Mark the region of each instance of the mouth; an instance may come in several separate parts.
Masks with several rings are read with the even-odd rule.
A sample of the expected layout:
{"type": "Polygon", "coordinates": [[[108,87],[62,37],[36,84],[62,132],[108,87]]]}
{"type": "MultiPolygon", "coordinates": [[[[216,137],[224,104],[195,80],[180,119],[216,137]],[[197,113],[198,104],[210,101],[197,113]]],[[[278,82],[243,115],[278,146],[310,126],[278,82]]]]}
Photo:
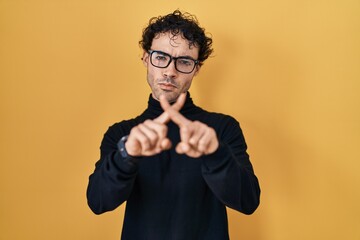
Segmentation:
{"type": "Polygon", "coordinates": [[[158,84],[160,88],[161,89],[165,91],[171,91],[177,88],[174,84],[168,83],[160,83],[158,84]]]}

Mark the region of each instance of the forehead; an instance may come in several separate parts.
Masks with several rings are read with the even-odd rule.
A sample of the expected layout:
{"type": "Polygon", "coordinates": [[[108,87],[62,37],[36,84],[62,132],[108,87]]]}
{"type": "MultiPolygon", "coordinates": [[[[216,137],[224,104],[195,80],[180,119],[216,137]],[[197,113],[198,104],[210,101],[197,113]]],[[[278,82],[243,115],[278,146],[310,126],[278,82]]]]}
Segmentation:
{"type": "Polygon", "coordinates": [[[188,40],[184,38],[182,34],[179,34],[175,35],[168,32],[166,33],[159,33],[153,38],[151,49],[153,50],[157,50],[162,51],[168,53],[173,56],[190,56],[196,59],[197,59],[198,55],[199,49],[197,46],[191,45],[190,44],[188,40]]]}

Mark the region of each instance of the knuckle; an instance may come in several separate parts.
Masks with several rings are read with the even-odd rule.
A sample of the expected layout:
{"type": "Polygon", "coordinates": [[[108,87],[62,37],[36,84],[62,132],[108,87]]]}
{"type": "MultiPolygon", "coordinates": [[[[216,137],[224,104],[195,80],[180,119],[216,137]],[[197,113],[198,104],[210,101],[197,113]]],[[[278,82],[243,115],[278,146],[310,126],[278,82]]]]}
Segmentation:
{"type": "Polygon", "coordinates": [[[147,137],[151,140],[149,141],[152,141],[153,142],[157,140],[158,139],[158,135],[156,134],[152,134],[147,137]]]}
{"type": "Polygon", "coordinates": [[[144,121],[143,124],[148,125],[152,123],[152,121],[148,119],[144,121]]]}
{"type": "Polygon", "coordinates": [[[194,122],[195,126],[200,127],[198,128],[202,127],[206,127],[207,125],[202,122],[201,122],[197,120],[195,121],[194,122]]]}
{"type": "Polygon", "coordinates": [[[138,126],[136,126],[132,128],[130,132],[130,136],[132,134],[133,135],[139,132],[138,126]]]}
{"type": "Polygon", "coordinates": [[[162,131],[166,132],[167,130],[167,126],[165,125],[160,125],[159,127],[160,131],[162,131]]]}
{"type": "Polygon", "coordinates": [[[148,143],[148,139],[147,138],[143,136],[144,137],[139,137],[139,140],[142,145],[146,145],[148,143]]]}
{"type": "Polygon", "coordinates": [[[207,143],[208,142],[204,139],[200,139],[198,143],[198,145],[202,147],[206,145],[207,143]]]}
{"type": "Polygon", "coordinates": [[[181,130],[184,134],[185,133],[189,132],[190,128],[189,130],[189,126],[186,125],[182,127],[181,130]]]}
{"type": "Polygon", "coordinates": [[[150,146],[148,142],[146,141],[142,143],[142,148],[143,150],[147,150],[149,147],[150,146]]]}
{"type": "Polygon", "coordinates": [[[162,133],[161,137],[165,137],[167,134],[168,130],[169,129],[165,128],[161,130],[161,135],[162,133]]]}
{"type": "Polygon", "coordinates": [[[141,123],[136,126],[136,127],[138,131],[142,131],[140,130],[144,128],[144,125],[145,124],[141,123]]]}
{"type": "Polygon", "coordinates": [[[192,122],[196,125],[201,125],[202,123],[200,121],[196,120],[192,122]]]}

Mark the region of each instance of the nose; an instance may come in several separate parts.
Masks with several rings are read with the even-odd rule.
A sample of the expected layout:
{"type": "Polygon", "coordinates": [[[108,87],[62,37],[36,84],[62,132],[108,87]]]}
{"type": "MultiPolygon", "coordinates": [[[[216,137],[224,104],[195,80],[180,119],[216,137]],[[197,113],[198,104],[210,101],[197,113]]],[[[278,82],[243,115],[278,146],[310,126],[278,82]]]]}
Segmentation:
{"type": "Polygon", "coordinates": [[[174,78],[176,77],[178,73],[175,67],[175,61],[171,61],[168,67],[164,68],[163,75],[166,77],[170,78],[174,78]]]}

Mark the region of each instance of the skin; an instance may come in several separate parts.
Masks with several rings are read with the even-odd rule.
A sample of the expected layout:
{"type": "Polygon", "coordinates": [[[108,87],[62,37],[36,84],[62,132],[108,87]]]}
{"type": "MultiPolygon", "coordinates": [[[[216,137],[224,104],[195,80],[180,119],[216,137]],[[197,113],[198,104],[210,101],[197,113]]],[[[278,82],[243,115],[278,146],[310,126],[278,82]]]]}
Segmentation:
{"type": "MultiPolygon", "coordinates": [[[[149,53],[144,52],[143,57],[143,63],[147,70],[147,81],[152,91],[152,97],[159,101],[160,95],[164,95],[169,102],[175,102],[181,94],[187,92],[191,85],[193,77],[197,75],[200,69],[198,65],[191,74],[186,74],[176,71],[174,62],[173,60],[167,68],[158,68],[153,66],[150,62],[149,53]]],[[[173,36],[169,33],[161,33],[154,37],[152,44],[151,49],[161,51],[169,54],[174,57],[183,56],[189,56],[197,60],[199,49],[193,45],[190,49],[188,41],[181,36],[182,35],[173,36]]]]}
{"type": "MultiPolygon", "coordinates": [[[[125,148],[130,156],[152,156],[171,148],[172,144],[167,137],[167,122],[172,121],[179,126],[180,136],[181,140],[176,146],[176,152],[180,154],[185,154],[191,157],[197,158],[203,155],[211,154],[217,150],[219,143],[214,129],[199,121],[192,121],[186,118],[179,112],[186,100],[186,93],[190,87],[194,76],[199,72],[200,68],[198,65],[191,74],[186,74],[176,71],[173,60],[167,68],[159,68],[155,67],[150,63],[149,54],[144,51],[143,58],[143,63],[147,70],[147,80],[152,92],[152,97],[160,102],[164,111],[160,116],[153,120],[147,120],[131,129],[125,148]]],[[[199,49],[195,46],[189,47],[189,42],[180,35],[173,36],[169,33],[163,33],[156,36],[153,40],[151,50],[158,50],[169,54],[174,57],[183,56],[191,56],[194,60],[198,58],[199,49]]]]}

